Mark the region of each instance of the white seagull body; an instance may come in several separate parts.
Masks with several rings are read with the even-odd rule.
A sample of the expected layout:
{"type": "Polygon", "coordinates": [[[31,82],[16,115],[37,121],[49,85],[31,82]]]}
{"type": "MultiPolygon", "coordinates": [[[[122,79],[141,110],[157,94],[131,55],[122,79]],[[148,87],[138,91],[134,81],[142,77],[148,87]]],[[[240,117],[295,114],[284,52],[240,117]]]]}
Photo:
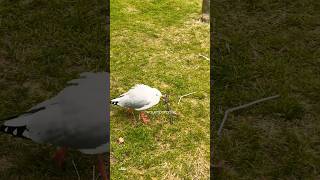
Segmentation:
{"type": "Polygon", "coordinates": [[[0,128],[1,131],[20,137],[28,138],[38,143],[47,143],[63,147],[77,149],[83,153],[88,154],[99,154],[107,152],[109,148],[109,120],[107,111],[108,107],[107,95],[109,90],[109,74],[105,72],[101,73],[81,73],[80,78],[68,82],[68,86],[64,89],[56,96],[33,107],[28,111],[18,116],[7,119],[0,128]]]}
{"type": "Polygon", "coordinates": [[[139,85],[136,85],[127,92],[123,94],[119,97],[115,99],[111,100],[111,103],[122,107],[131,108],[140,111],[148,109],[157,104],[158,104],[162,95],[160,91],[155,88],[152,88],[146,85],[141,84],[137,84],[139,85]]]}
{"type": "MultiPolygon", "coordinates": [[[[111,101],[112,104],[116,105],[130,109],[134,109],[138,111],[142,111],[150,108],[159,103],[160,100],[162,96],[161,92],[158,89],[150,87],[146,85],[141,84],[137,84],[127,92],[112,100],[111,101]]],[[[146,115],[142,113],[141,114],[142,118],[146,117],[146,115]]]]}

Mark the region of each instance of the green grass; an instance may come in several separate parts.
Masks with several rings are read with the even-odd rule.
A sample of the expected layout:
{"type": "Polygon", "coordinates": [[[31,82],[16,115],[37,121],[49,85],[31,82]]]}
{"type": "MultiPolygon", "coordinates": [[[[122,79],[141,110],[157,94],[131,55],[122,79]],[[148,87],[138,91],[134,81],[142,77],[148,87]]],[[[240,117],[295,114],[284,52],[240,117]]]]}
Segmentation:
{"type": "MultiPolygon", "coordinates": [[[[164,114],[158,115],[150,115],[151,123],[144,126],[140,120],[134,125],[131,120],[131,116],[123,109],[114,105],[111,109],[111,177],[115,179],[209,179],[209,173],[209,100],[210,96],[209,87],[209,61],[199,55],[209,56],[209,25],[199,22],[201,7],[201,1],[165,0],[155,1],[111,0],[111,59],[110,63],[111,77],[111,97],[113,98],[125,92],[138,83],[143,83],[157,88],[163,93],[170,95],[172,109],[179,113],[179,117],[174,119],[174,123],[170,125],[168,116],[164,114]],[[183,99],[179,105],[178,101],[180,96],[192,92],[196,93],[183,99]],[[124,144],[118,144],[117,141],[119,137],[124,137],[124,144]]],[[[151,111],[166,110],[165,105],[161,103],[151,109],[151,111]]],[[[139,112],[134,112],[137,120],[139,112]]]]}
{"type": "MultiPolygon", "coordinates": [[[[65,87],[67,81],[77,77],[79,73],[86,71],[105,71],[107,66],[105,57],[106,31],[106,18],[107,10],[105,1],[47,1],[41,0],[19,1],[13,1],[2,0],[0,6],[0,119],[20,113],[40,102],[55,95],[65,87]]],[[[72,166],[71,159],[75,160],[82,178],[87,179],[91,178],[94,157],[82,155],[78,152],[71,151],[65,170],[61,170],[54,166],[51,158],[55,148],[48,145],[39,145],[30,141],[13,138],[7,135],[0,134],[0,179],[15,179],[19,177],[26,179],[76,179],[76,174],[72,166]]]]}
{"type": "Polygon", "coordinates": [[[216,171],[216,179],[319,179],[320,169],[320,150],[319,141],[320,127],[319,118],[320,112],[319,99],[320,76],[319,45],[320,40],[319,21],[320,15],[318,11],[320,7],[319,2],[314,0],[303,1],[274,1],[270,0],[244,1],[214,0],[212,5],[214,38],[213,47],[214,57],[213,78],[215,82],[214,87],[214,119],[215,123],[214,146],[214,158],[215,164],[222,163],[222,169],[216,171]],[[216,134],[225,110],[270,95],[280,94],[281,98],[232,113],[227,120],[220,140],[216,134]]]}

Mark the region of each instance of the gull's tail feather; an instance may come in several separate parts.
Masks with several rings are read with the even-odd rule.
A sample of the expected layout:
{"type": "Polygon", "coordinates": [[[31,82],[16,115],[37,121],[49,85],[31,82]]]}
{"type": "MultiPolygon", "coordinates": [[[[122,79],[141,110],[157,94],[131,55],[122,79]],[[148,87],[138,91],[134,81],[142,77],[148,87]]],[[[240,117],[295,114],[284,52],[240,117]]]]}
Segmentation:
{"type": "Polygon", "coordinates": [[[117,98],[112,100],[111,99],[111,104],[118,105],[119,101],[119,99],[117,98]]]}
{"type": "Polygon", "coordinates": [[[25,112],[20,115],[18,115],[8,118],[4,119],[5,122],[1,125],[0,126],[0,132],[2,132],[13,135],[14,136],[24,138],[28,138],[29,140],[29,135],[27,127],[27,122],[33,118],[32,114],[42,110],[46,108],[43,107],[39,107],[41,108],[32,109],[29,111],[25,112]]]}
{"type": "Polygon", "coordinates": [[[17,116],[9,118],[6,119],[8,120],[4,122],[0,127],[0,131],[14,136],[17,137],[25,138],[29,138],[27,126],[26,125],[28,120],[32,118],[32,116],[27,114],[25,115],[17,116]]]}
{"type": "Polygon", "coordinates": [[[126,99],[126,97],[127,93],[125,93],[121,95],[117,98],[111,100],[111,104],[122,106],[122,104],[120,104],[124,102],[122,101],[126,99]]]}
{"type": "Polygon", "coordinates": [[[3,125],[0,126],[0,131],[5,133],[10,134],[16,137],[26,138],[29,139],[28,132],[28,128],[27,130],[26,126],[7,126],[3,124],[3,125]]]}

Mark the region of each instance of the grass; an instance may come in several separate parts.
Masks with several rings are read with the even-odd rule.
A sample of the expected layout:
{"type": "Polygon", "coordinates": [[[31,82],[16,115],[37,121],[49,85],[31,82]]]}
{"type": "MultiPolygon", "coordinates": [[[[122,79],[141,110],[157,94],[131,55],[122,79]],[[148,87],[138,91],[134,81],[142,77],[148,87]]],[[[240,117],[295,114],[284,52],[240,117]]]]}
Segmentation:
{"type": "Polygon", "coordinates": [[[319,20],[320,15],[317,10],[320,6],[319,2],[314,0],[302,1],[273,1],[269,0],[251,1],[243,1],[215,0],[212,7],[214,40],[213,45],[213,79],[215,83],[213,87],[214,105],[214,163],[222,165],[222,169],[216,169],[214,176],[218,179],[319,179],[320,169],[319,139],[320,129],[319,117],[320,113],[319,96],[320,79],[319,42],[319,20]],[[232,113],[229,117],[220,139],[216,134],[225,110],[248,102],[280,93],[281,98],[232,113]]]}
{"type": "MultiPolygon", "coordinates": [[[[144,126],[140,120],[134,125],[124,109],[115,106],[111,107],[111,177],[115,179],[209,179],[209,123],[209,100],[210,96],[209,73],[209,61],[199,55],[209,56],[209,25],[199,22],[201,7],[201,1],[163,0],[157,1],[111,0],[111,59],[110,63],[111,77],[111,97],[114,98],[130,89],[134,84],[143,83],[158,88],[162,93],[169,94],[172,109],[179,113],[179,117],[174,119],[174,123],[170,125],[168,116],[164,114],[150,115],[151,123],[144,126]],[[178,101],[180,96],[192,92],[197,92],[182,99],[179,105],[178,101]],[[124,143],[118,145],[117,141],[119,137],[124,137],[124,143]]],[[[160,103],[149,111],[161,111],[166,110],[164,104],[160,103]]],[[[134,114],[138,119],[138,111],[134,114]]]]}
{"type": "MultiPolygon", "coordinates": [[[[21,113],[38,103],[56,94],[65,87],[67,81],[77,77],[79,73],[87,71],[105,71],[108,65],[105,58],[106,30],[106,20],[107,10],[105,1],[46,1],[42,0],[12,1],[2,0],[0,6],[0,119],[21,113]]],[[[69,154],[65,170],[61,170],[55,167],[51,158],[55,148],[49,145],[39,145],[30,141],[13,138],[7,135],[0,134],[0,179],[15,179],[19,177],[25,179],[76,179],[77,177],[72,165],[71,158],[75,161],[82,178],[87,179],[91,178],[94,157],[86,156],[74,151],[69,154]]]]}

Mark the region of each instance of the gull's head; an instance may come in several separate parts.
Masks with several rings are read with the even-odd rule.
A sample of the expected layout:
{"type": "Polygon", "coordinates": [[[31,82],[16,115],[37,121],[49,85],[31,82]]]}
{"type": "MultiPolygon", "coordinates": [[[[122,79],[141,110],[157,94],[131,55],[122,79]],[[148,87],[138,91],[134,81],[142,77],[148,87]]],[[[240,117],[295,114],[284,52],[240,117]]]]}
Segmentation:
{"type": "Polygon", "coordinates": [[[155,95],[160,98],[163,96],[161,92],[157,89],[154,88],[155,95]]]}
{"type": "Polygon", "coordinates": [[[153,87],[155,95],[157,98],[159,102],[161,99],[163,99],[164,96],[162,94],[158,89],[154,88],[153,87]]]}

